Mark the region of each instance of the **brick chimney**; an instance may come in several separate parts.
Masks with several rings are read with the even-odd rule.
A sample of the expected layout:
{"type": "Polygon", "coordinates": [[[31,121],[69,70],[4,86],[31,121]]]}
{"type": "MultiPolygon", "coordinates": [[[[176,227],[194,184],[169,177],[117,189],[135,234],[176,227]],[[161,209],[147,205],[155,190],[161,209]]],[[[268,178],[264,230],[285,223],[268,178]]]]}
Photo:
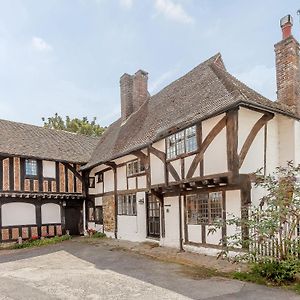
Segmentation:
{"type": "Polygon", "coordinates": [[[293,20],[291,15],[287,15],[280,20],[280,24],[282,31],[282,40],[275,45],[276,65],[277,91],[277,99],[278,101],[288,105],[293,108],[300,114],[300,67],[299,44],[297,40],[293,37],[292,32],[293,20]]]}
{"type": "Polygon", "coordinates": [[[121,114],[122,122],[126,121],[131,114],[139,109],[144,102],[148,99],[148,73],[142,70],[138,70],[134,75],[130,75],[125,73],[120,79],[121,104],[121,114]]]}

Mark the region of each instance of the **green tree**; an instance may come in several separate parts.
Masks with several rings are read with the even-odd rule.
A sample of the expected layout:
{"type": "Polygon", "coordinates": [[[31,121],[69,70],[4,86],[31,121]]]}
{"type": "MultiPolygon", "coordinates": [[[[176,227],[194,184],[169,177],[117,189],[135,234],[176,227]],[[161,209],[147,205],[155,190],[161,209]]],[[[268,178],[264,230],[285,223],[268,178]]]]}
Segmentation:
{"type": "Polygon", "coordinates": [[[277,167],[274,173],[268,176],[264,176],[261,172],[257,172],[257,177],[256,186],[261,188],[265,191],[265,195],[261,198],[258,206],[251,205],[244,208],[245,212],[241,215],[248,215],[248,218],[243,218],[231,215],[227,216],[226,220],[219,220],[209,229],[209,234],[216,232],[216,230],[229,225],[233,226],[237,229],[235,233],[227,236],[219,243],[225,246],[219,256],[227,256],[229,251],[234,249],[243,247],[248,249],[247,255],[239,255],[235,258],[241,258],[245,260],[254,261],[260,260],[270,256],[280,261],[285,261],[300,257],[300,237],[298,233],[300,222],[300,165],[294,166],[293,162],[288,162],[286,167],[277,167]]]}
{"type": "Polygon", "coordinates": [[[91,136],[99,136],[104,132],[106,128],[101,126],[100,125],[96,123],[96,117],[94,117],[90,122],[87,117],[83,117],[82,119],[76,118],[71,119],[69,116],[66,116],[64,120],[61,116],[56,113],[55,113],[54,117],[48,117],[47,119],[43,117],[42,120],[44,122],[43,126],[46,128],[60,130],[88,135],[91,136]]]}

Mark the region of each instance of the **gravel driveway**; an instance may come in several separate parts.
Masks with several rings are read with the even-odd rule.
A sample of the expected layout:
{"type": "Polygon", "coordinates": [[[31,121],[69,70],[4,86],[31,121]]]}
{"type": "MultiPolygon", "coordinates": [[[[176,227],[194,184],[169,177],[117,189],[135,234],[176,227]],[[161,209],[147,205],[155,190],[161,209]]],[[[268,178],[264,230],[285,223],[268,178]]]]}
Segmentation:
{"type": "Polygon", "coordinates": [[[184,266],[157,261],[137,254],[123,251],[117,251],[104,245],[92,245],[76,241],[68,241],[61,244],[45,247],[14,251],[0,251],[0,300],[16,299],[37,300],[50,299],[163,299],[248,299],[281,300],[300,299],[300,297],[290,292],[227,279],[217,278],[198,280],[188,277],[184,266]]]}

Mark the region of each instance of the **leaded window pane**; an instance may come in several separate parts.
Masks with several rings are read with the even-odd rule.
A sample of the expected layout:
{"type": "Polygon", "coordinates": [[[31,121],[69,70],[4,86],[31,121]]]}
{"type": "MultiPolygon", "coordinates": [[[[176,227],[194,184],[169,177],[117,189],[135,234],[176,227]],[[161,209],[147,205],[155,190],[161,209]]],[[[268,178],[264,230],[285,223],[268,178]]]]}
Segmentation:
{"type": "Polygon", "coordinates": [[[35,160],[30,159],[26,159],[25,162],[26,175],[35,176],[37,175],[37,161],[35,160]]]}

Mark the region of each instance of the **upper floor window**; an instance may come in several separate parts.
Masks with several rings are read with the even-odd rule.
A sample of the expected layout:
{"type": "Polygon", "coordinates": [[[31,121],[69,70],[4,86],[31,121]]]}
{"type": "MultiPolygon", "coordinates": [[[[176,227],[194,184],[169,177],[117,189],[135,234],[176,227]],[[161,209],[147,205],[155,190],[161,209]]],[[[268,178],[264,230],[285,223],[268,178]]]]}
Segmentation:
{"type": "Polygon", "coordinates": [[[127,164],[127,176],[136,175],[144,172],[145,171],[145,167],[144,166],[139,159],[128,163],[127,164]]]}
{"type": "Polygon", "coordinates": [[[182,154],[187,153],[193,152],[197,150],[196,130],[196,126],[193,126],[170,136],[166,138],[167,148],[167,157],[168,159],[173,158],[182,154]]]}
{"type": "Polygon", "coordinates": [[[31,176],[37,176],[37,161],[32,159],[26,159],[25,162],[25,171],[26,175],[31,176]]]}
{"type": "Polygon", "coordinates": [[[222,192],[214,192],[210,193],[204,193],[192,195],[187,195],[187,202],[188,224],[194,224],[192,225],[202,224],[206,225],[211,224],[215,221],[222,219],[222,192]]]}
{"type": "Polygon", "coordinates": [[[95,174],[97,178],[97,183],[99,183],[103,182],[103,172],[98,172],[95,174]]]}

